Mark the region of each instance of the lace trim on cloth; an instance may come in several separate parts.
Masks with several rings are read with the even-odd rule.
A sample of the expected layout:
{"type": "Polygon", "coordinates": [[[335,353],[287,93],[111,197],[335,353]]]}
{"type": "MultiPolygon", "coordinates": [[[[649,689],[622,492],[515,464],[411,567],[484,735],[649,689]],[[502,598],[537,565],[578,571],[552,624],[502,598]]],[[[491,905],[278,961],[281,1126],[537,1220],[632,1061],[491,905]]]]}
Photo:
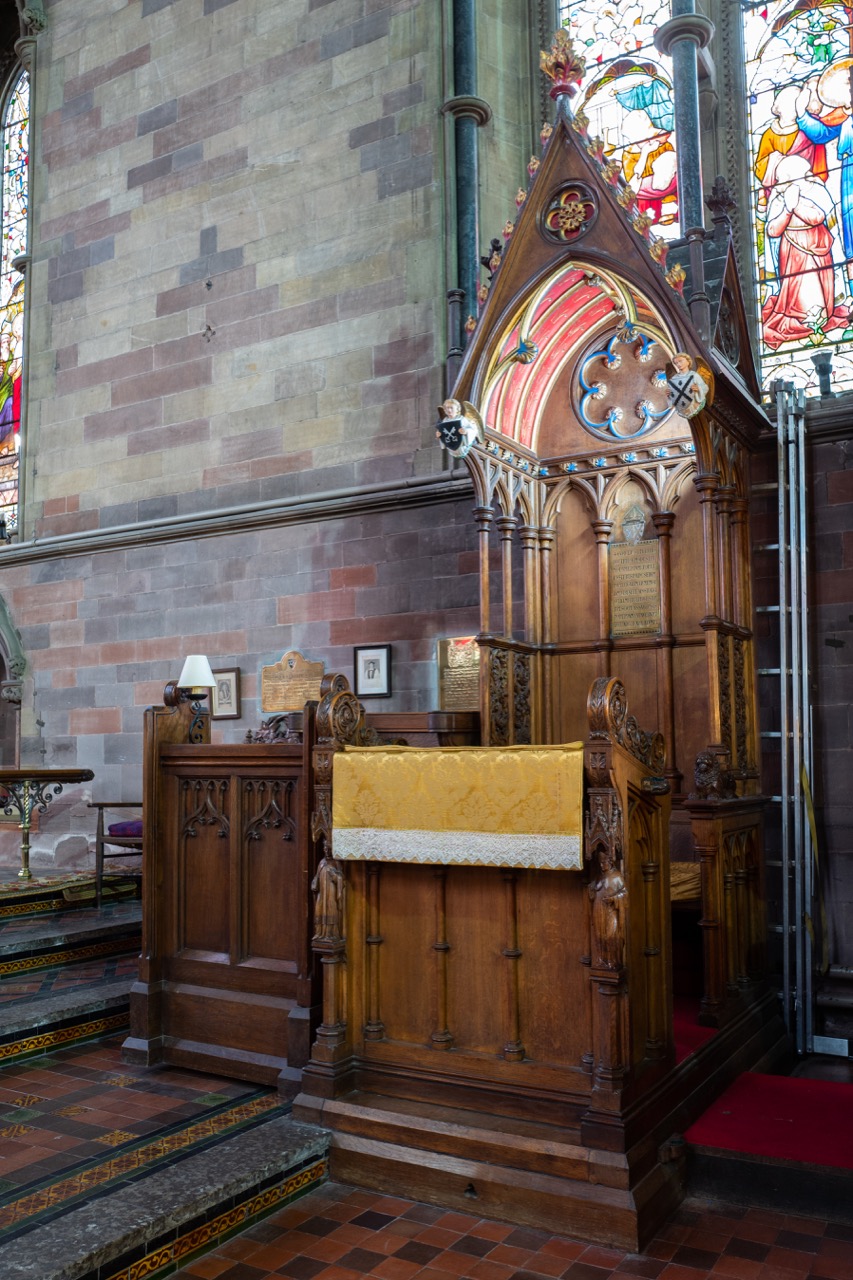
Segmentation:
{"type": "Polygon", "coordinates": [[[385,829],[368,827],[336,828],[333,837],[333,851],[336,858],[344,860],[367,860],[422,864],[486,866],[552,870],[579,870],[582,866],[581,838],[577,835],[507,834],[478,831],[434,831],[415,829],[385,829]]]}

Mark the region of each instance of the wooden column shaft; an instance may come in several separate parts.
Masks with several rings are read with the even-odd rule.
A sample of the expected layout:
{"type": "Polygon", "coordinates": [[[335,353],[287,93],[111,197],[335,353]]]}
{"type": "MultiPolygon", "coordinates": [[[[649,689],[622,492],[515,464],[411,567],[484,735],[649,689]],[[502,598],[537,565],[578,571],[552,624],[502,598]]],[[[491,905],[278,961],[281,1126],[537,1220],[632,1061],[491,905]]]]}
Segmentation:
{"type": "Polygon", "coordinates": [[[598,676],[609,675],[611,643],[610,632],[610,593],[609,570],[609,539],[615,522],[608,520],[595,520],[592,525],[598,548],[599,580],[599,633],[597,671],[598,676]]]}
{"type": "Polygon", "coordinates": [[[502,624],[503,634],[506,639],[513,639],[513,598],[512,575],[512,536],[518,525],[516,518],[509,516],[499,516],[496,523],[500,534],[501,542],[502,577],[502,624]]]}

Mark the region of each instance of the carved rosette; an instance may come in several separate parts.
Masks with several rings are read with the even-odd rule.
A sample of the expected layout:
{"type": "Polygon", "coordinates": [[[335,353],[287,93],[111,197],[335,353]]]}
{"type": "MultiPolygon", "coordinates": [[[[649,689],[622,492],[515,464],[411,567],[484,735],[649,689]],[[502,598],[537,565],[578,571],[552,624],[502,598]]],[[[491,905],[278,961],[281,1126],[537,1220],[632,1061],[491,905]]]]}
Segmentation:
{"type": "Polygon", "coordinates": [[[578,240],[590,229],[596,220],[598,211],[597,201],[592,190],[581,183],[574,182],[563,186],[553,193],[541,217],[541,227],[545,236],[556,243],[565,244],[578,240]]]}
{"type": "Polygon", "coordinates": [[[489,740],[491,745],[496,746],[506,745],[509,740],[508,671],[508,655],[505,649],[492,649],[490,653],[489,674],[489,740]]]}
{"type": "Polygon", "coordinates": [[[530,695],[531,661],[530,654],[516,652],[513,656],[514,676],[513,701],[514,721],[514,741],[518,744],[529,744],[531,740],[531,716],[530,695]]]}

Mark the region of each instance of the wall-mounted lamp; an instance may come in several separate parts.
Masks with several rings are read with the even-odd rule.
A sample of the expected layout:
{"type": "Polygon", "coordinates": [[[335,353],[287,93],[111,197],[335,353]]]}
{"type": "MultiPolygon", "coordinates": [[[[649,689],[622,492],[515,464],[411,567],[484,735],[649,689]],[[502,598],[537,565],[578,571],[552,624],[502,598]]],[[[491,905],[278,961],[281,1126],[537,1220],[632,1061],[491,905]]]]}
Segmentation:
{"type": "Polygon", "coordinates": [[[209,690],[215,687],[215,679],[207,657],[203,655],[187,655],[177,683],[180,691],[185,700],[200,701],[207,697],[209,690]]]}
{"type": "Polygon", "coordinates": [[[193,717],[189,730],[189,742],[203,742],[202,728],[204,721],[202,703],[208,696],[208,691],[215,687],[215,679],[207,657],[203,655],[188,655],[185,660],[178,681],[167,683],[164,690],[164,701],[167,706],[177,707],[183,703],[190,702],[193,717]]]}

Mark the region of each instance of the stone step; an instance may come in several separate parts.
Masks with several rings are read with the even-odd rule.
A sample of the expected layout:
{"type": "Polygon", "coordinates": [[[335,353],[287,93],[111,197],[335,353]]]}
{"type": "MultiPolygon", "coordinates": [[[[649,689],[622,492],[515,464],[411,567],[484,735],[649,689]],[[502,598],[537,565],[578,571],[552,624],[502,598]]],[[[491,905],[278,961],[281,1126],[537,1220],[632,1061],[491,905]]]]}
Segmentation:
{"type": "Polygon", "coordinates": [[[73,910],[53,913],[31,919],[0,923],[0,980],[43,969],[111,956],[131,954],[139,948],[141,933],[141,902],[129,902],[99,910],[73,910]]]}
{"type": "Polygon", "coordinates": [[[129,902],[97,910],[69,910],[41,917],[0,923],[0,1064],[4,1065],[103,1035],[120,1033],[129,1026],[129,991],[134,980],[141,933],[141,903],[129,902]]]}
{"type": "Polygon", "coordinates": [[[2,1280],[126,1280],[129,1273],[154,1277],[183,1266],[321,1183],[327,1177],[329,1134],[320,1128],[295,1121],[289,1116],[277,1116],[253,1128],[130,1183],[4,1241],[2,1249],[2,1280]]]}
{"type": "Polygon", "coordinates": [[[129,993],[135,977],[131,974],[124,977],[47,995],[36,993],[30,998],[3,1003],[0,1036],[0,1065],[6,1066],[15,1062],[103,1035],[119,1033],[129,1027],[129,993]]]}
{"type": "Polygon", "coordinates": [[[688,1196],[727,1204],[739,1203],[766,1208],[800,1218],[812,1216],[834,1223],[853,1225],[853,1200],[850,1170],[802,1163],[797,1161],[757,1156],[686,1143],[686,1192],[688,1196]]]}

